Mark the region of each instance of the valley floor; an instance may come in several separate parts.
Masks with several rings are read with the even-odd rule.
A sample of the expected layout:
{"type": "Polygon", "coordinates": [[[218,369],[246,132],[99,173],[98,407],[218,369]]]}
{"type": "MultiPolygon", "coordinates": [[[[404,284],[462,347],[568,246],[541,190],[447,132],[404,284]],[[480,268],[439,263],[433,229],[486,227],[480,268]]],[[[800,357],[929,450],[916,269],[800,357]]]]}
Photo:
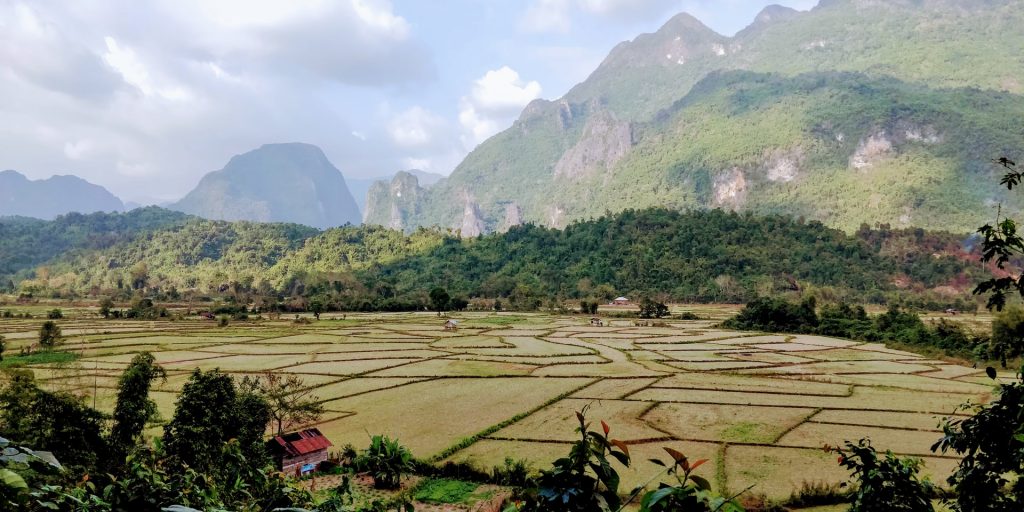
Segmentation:
{"type": "MultiPolygon", "coordinates": [[[[86,317],[58,321],[67,339],[62,348],[80,356],[73,362],[41,362],[30,366],[48,388],[74,391],[108,412],[112,409],[118,376],[135,352],[152,351],[169,376],[152,394],[164,419],[169,419],[178,393],[193,369],[219,369],[239,376],[269,371],[298,374],[322,401],[327,412],[317,426],[339,449],[348,443],[362,449],[374,433],[394,435],[418,457],[436,463],[465,461],[487,471],[507,458],[527,459],[539,470],[566,453],[574,436],[575,412],[589,406],[588,419],[609,423],[612,437],[628,443],[634,466],[621,471],[624,490],[645,482],[660,469],[646,460],[665,457],[664,447],[672,447],[695,459],[711,459],[700,471],[726,493],[753,487],[753,491],[783,500],[807,481],[842,482],[848,475],[822,447],[869,436],[876,447],[923,458],[932,481],[943,482],[957,460],[932,454],[929,446],[940,437],[939,422],[964,402],[988,400],[992,388],[983,371],[872,344],[821,337],[732,332],[715,328],[716,321],[643,321],[604,318],[604,326],[592,326],[586,317],[511,313],[471,313],[452,315],[460,322],[457,331],[446,331],[436,314],[341,314],[303,325],[286,320],[231,323],[227,328],[212,321],[109,321],[86,317]]],[[[34,340],[41,320],[0,320],[0,333],[8,339],[8,359],[34,340]]],[[[158,424],[147,432],[160,434],[158,424]]]]}

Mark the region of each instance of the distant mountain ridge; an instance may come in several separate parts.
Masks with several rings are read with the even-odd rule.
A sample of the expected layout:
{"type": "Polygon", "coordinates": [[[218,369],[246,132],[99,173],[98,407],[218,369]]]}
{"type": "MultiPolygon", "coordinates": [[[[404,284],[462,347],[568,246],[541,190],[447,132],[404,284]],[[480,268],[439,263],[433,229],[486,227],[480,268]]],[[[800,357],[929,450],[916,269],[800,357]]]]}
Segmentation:
{"type": "Polygon", "coordinates": [[[126,209],[122,201],[104,188],[74,176],[66,175],[57,175],[41,180],[30,180],[25,176],[13,170],[0,171],[0,216],[20,216],[51,220],[60,215],[72,212],[90,213],[95,212],[118,212],[126,209]]]}
{"type": "Polygon", "coordinates": [[[223,169],[206,174],[192,192],[167,208],[214,220],[246,220],[262,222],[284,222],[301,224],[322,229],[361,222],[361,215],[355,199],[348,187],[342,174],[327,158],[321,149],[313,145],[300,143],[266,144],[255,150],[233,157],[223,169]]]}
{"type": "Polygon", "coordinates": [[[827,0],[807,13],[773,5],[761,12],[750,26],[730,38],[716,33],[688,14],[678,14],[657,31],[617,45],[591,76],[557,101],[534,100],[512,126],[476,147],[448,178],[427,190],[406,178],[389,186],[403,195],[379,193],[367,205],[364,219],[407,230],[433,225],[460,230],[466,237],[527,222],[553,227],[630,208],[663,207],[682,210],[718,207],[766,214],[780,213],[814,219],[851,232],[863,223],[971,232],[991,217],[991,206],[1000,203],[1012,214],[1024,213],[1024,200],[1000,188],[992,157],[1020,154],[1024,108],[1024,37],[1017,28],[1024,22],[1020,0],[827,0]]]}

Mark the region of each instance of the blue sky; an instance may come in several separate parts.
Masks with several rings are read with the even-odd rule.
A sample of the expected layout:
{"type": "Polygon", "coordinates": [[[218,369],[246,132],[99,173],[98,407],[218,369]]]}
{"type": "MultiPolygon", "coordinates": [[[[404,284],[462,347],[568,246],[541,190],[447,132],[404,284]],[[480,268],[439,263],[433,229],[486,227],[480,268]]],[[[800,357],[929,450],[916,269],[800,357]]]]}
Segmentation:
{"type": "Polygon", "coordinates": [[[205,173],[222,167],[231,156],[271,142],[303,141],[319,145],[347,177],[370,177],[414,167],[447,175],[477,143],[508,126],[527,102],[537,97],[556,99],[589,74],[615,44],[655,30],[675,13],[689,12],[720,33],[731,35],[748,24],[761,9],[772,2],[808,10],[817,0],[521,0],[289,0],[156,0],[145,2],[35,0],[0,0],[0,109],[6,122],[0,127],[0,169],[16,169],[34,178],[73,173],[106,187],[124,199],[146,203],[173,200],[187,193],[205,173]]]}

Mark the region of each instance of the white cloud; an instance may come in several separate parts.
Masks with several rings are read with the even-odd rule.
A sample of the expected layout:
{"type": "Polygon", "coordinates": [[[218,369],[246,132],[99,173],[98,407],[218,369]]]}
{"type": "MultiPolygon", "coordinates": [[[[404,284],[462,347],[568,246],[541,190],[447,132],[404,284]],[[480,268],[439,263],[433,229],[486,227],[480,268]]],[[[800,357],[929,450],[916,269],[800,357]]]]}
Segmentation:
{"type": "Polygon", "coordinates": [[[524,82],[516,71],[506,65],[496,70],[489,71],[482,77],[474,81],[470,94],[461,99],[459,105],[459,121],[463,128],[463,143],[467,149],[471,149],[508,125],[521,110],[531,101],[540,97],[542,90],[540,83],[536,81],[524,82]]]}
{"type": "MultiPolygon", "coordinates": [[[[15,168],[35,178],[67,171],[104,186],[126,199],[185,195],[203,173],[220,168],[230,157],[269,142],[305,141],[320,145],[340,168],[364,173],[394,171],[403,156],[387,135],[388,117],[377,117],[360,102],[432,79],[434,59],[408,22],[385,0],[256,0],[121,2],[106,0],[68,3],[42,0],[0,0],[0,118],[0,168],[15,168]],[[358,131],[348,121],[360,122],[358,131]]],[[[457,133],[450,133],[442,154],[458,143],[457,133]]],[[[421,153],[430,156],[435,148],[424,148],[421,153]]]]}
{"type": "Polygon", "coordinates": [[[471,100],[476,107],[485,112],[498,114],[517,113],[531,101],[539,97],[542,90],[541,85],[536,81],[524,82],[516,71],[506,65],[496,70],[489,71],[482,77],[474,82],[471,94],[471,100]]]}
{"type": "Polygon", "coordinates": [[[431,145],[440,131],[444,129],[445,122],[441,117],[419,106],[415,106],[395,116],[389,124],[388,129],[390,137],[397,145],[407,148],[420,148],[431,145]]]}

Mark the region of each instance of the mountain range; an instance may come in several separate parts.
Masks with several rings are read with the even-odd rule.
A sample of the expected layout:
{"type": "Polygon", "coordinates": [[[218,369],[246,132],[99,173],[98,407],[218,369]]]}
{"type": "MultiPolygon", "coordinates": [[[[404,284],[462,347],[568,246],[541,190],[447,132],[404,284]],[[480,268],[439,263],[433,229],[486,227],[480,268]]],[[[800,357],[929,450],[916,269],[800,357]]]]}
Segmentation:
{"type": "Polygon", "coordinates": [[[658,30],[616,46],[590,77],[556,101],[532,101],[510,128],[477,146],[447,179],[427,189],[405,174],[370,192],[365,220],[408,230],[432,224],[457,229],[469,237],[527,222],[553,227],[629,208],[666,207],[679,210],[719,208],[799,216],[851,231],[865,222],[969,232],[990,219],[997,203],[1013,215],[1021,212],[1024,203],[1000,189],[991,159],[1017,151],[1022,139],[1024,38],[1017,29],[1024,20],[1019,0],[825,0],[806,13],[779,6],[766,7],[751,25],[731,38],[718,34],[687,13],[674,17],[658,30]]]}
{"type": "MultiPolygon", "coordinates": [[[[573,222],[633,208],[657,207],[683,211],[715,208],[808,218],[852,233],[865,223],[967,232],[990,220],[997,205],[1010,216],[1024,213],[1024,200],[1000,188],[994,158],[1016,155],[1024,137],[1024,59],[1024,37],[1017,28],[1024,20],[1021,0],[824,0],[807,12],[773,5],[764,9],[748,27],[731,37],[718,34],[687,13],[676,15],[657,31],[617,45],[587,79],[556,100],[534,100],[510,127],[476,147],[447,179],[417,171],[401,171],[384,181],[346,180],[317,147],[304,144],[270,144],[232,159],[223,169],[208,174],[192,192],[169,208],[212,219],[292,222],[320,228],[364,222],[409,231],[425,225],[450,228],[470,237],[526,223],[561,229],[573,222]]],[[[0,173],[0,214],[49,218],[68,211],[121,210],[120,201],[100,188],[68,176],[32,183],[16,173],[0,173]]]]}
{"type": "Polygon", "coordinates": [[[73,211],[90,212],[103,211],[107,212],[122,211],[126,208],[121,200],[102,187],[71,175],[59,175],[41,180],[31,180],[14,170],[0,171],[0,216],[19,216],[43,219],[53,219],[59,215],[73,211]]]}

